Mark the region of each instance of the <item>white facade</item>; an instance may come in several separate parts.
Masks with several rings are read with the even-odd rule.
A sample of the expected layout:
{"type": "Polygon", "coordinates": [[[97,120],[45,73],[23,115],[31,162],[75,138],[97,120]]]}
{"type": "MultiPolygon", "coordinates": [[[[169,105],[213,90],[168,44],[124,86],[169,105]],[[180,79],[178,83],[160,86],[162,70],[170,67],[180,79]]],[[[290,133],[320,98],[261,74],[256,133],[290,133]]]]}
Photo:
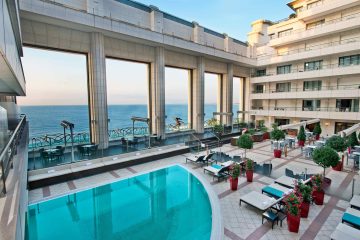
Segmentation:
{"type": "Polygon", "coordinates": [[[293,123],[312,118],[320,118],[324,134],[330,135],[360,121],[359,105],[360,85],[360,0],[314,0],[310,1],[296,0],[288,4],[295,12],[287,19],[276,23],[260,20],[252,23],[252,31],[248,34],[249,45],[257,59],[257,65],[252,71],[251,83],[250,104],[250,114],[255,121],[263,120],[269,127],[274,121],[293,123]]]}

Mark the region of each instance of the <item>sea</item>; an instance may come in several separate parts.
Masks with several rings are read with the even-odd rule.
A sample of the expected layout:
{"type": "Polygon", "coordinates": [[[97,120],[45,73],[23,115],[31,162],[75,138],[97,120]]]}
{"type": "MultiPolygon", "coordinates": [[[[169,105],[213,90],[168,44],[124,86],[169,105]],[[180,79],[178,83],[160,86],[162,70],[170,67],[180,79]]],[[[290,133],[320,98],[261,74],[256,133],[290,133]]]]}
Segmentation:
{"type": "MultiPolygon", "coordinates": [[[[63,129],[60,124],[63,119],[71,122],[75,124],[74,132],[89,132],[89,111],[87,105],[64,105],[58,106],[20,106],[20,112],[26,115],[29,122],[30,130],[30,138],[51,134],[62,133],[63,129]]],[[[109,127],[110,130],[128,127],[132,126],[131,116],[142,117],[147,117],[147,105],[108,105],[109,127]]],[[[186,123],[188,119],[188,104],[168,104],[165,106],[166,118],[166,124],[175,124],[175,117],[179,117],[186,123]]],[[[205,112],[205,119],[211,119],[213,115],[213,112],[216,112],[216,104],[205,104],[204,108],[205,112]]],[[[234,104],[233,110],[235,118],[236,112],[239,108],[238,104],[234,104]]],[[[142,126],[141,123],[136,123],[136,126],[142,126]]]]}

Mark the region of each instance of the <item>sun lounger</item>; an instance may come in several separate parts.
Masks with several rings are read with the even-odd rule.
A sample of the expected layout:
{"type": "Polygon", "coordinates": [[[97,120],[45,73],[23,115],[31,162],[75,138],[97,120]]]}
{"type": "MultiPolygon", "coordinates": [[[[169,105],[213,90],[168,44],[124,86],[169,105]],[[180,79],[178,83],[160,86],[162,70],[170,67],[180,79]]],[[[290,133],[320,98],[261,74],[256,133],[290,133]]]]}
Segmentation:
{"type": "Polygon", "coordinates": [[[357,229],[342,223],[340,223],[336,228],[334,232],[330,236],[332,240],[360,240],[360,230],[357,229]]]}
{"type": "Polygon", "coordinates": [[[207,155],[196,156],[186,157],[186,164],[188,161],[196,164],[207,164],[213,155],[213,153],[211,153],[207,155]]]}
{"type": "Polygon", "coordinates": [[[240,207],[242,202],[247,203],[247,204],[256,208],[264,212],[265,211],[275,205],[281,201],[279,199],[277,200],[274,198],[267,196],[255,191],[253,191],[241,197],[240,198],[240,203],[239,201],[240,207]]]}
{"type": "Polygon", "coordinates": [[[345,213],[343,215],[342,219],[342,223],[346,223],[359,229],[360,227],[360,211],[353,208],[347,208],[345,213]]]}
{"type": "Polygon", "coordinates": [[[210,166],[208,166],[204,168],[204,173],[208,172],[209,173],[214,176],[212,177],[218,179],[218,181],[223,178],[227,178],[225,177],[229,176],[229,167],[235,163],[232,161],[228,161],[220,164],[214,164],[210,166]]]}
{"type": "Polygon", "coordinates": [[[356,208],[354,209],[360,210],[360,195],[354,195],[350,202],[350,207],[352,208],[356,208]]]}
{"type": "Polygon", "coordinates": [[[289,188],[288,188],[275,183],[270,185],[263,187],[262,189],[262,193],[264,193],[273,197],[277,198],[281,198],[285,195],[290,193],[294,190],[289,188]]]}
{"type": "Polygon", "coordinates": [[[298,179],[286,176],[282,176],[280,177],[274,181],[276,183],[285,187],[289,188],[293,188],[295,187],[294,182],[295,184],[295,181],[301,182],[305,184],[309,183],[311,180],[310,178],[304,181],[302,180],[298,180],[298,179]]]}

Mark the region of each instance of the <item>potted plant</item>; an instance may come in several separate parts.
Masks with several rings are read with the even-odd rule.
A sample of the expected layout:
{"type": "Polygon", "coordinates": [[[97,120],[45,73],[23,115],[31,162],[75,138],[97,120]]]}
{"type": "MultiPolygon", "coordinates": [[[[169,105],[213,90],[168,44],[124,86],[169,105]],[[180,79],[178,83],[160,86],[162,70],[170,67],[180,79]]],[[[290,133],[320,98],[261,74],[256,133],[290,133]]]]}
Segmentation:
{"type": "MultiPolygon", "coordinates": [[[[271,139],[278,141],[285,138],[285,134],[282,130],[278,129],[277,125],[273,125],[273,131],[271,133],[271,139]]],[[[274,147],[274,157],[277,158],[281,158],[281,156],[282,152],[281,149],[275,149],[274,147]]]]}
{"type": "Polygon", "coordinates": [[[312,186],[312,197],[316,205],[323,205],[324,199],[325,194],[323,188],[323,177],[321,174],[317,174],[317,175],[312,176],[311,180],[312,186]]]}
{"type": "Polygon", "coordinates": [[[246,174],[247,182],[252,182],[253,180],[253,176],[254,162],[252,160],[248,159],[246,159],[246,174]]]}
{"type": "Polygon", "coordinates": [[[287,196],[285,198],[286,208],[287,212],[287,216],[288,230],[291,232],[295,232],[296,234],[299,230],[300,222],[300,208],[302,200],[301,197],[292,192],[287,196]]]}
{"type": "Polygon", "coordinates": [[[297,182],[295,186],[295,192],[302,198],[302,202],[300,207],[301,213],[301,217],[303,218],[307,218],[308,216],[311,200],[312,188],[308,185],[305,184],[301,182],[297,182]]]}
{"type": "Polygon", "coordinates": [[[305,132],[304,126],[301,126],[299,132],[297,136],[298,141],[298,145],[301,147],[303,147],[305,144],[306,137],[305,132]]]}
{"type": "Polygon", "coordinates": [[[336,135],[331,137],[327,140],[326,145],[327,146],[331,148],[337,152],[341,155],[341,160],[337,165],[333,166],[333,170],[340,171],[342,171],[344,156],[343,152],[345,151],[347,147],[347,143],[344,138],[336,135]]]}
{"type": "Polygon", "coordinates": [[[347,142],[348,148],[348,152],[351,153],[351,148],[353,148],[355,146],[359,145],[358,138],[357,140],[356,132],[353,132],[349,137],[348,135],[347,142]]]}
{"type": "Polygon", "coordinates": [[[325,183],[329,184],[330,186],[331,182],[331,179],[325,178],[325,172],[326,168],[331,167],[329,166],[333,167],[337,166],[339,162],[339,156],[336,151],[328,146],[323,146],[325,147],[318,148],[314,150],[313,155],[313,161],[324,169],[323,172],[324,179],[325,183]]]}
{"type": "Polygon", "coordinates": [[[221,137],[224,132],[224,126],[220,124],[215,124],[213,127],[213,131],[216,136],[220,138],[221,138],[221,137]]]}
{"type": "Polygon", "coordinates": [[[318,123],[317,122],[313,131],[313,133],[315,136],[315,140],[319,140],[320,136],[320,135],[322,132],[321,126],[319,122],[318,123]]]}
{"type": "Polygon", "coordinates": [[[245,149],[244,150],[244,156],[246,160],[246,150],[248,149],[252,149],[253,147],[253,142],[250,136],[248,135],[250,134],[245,134],[240,136],[237,143],[239,148],[245,149]]]}
{"type": "Polygon", "coordinates": [[[230,184],[231,190],[236,191],[238,186],[238,178],[240,174],[240,168],[239,164],[235,164],[231,167],[230,174],[230,178],[229,176],[230,182],[230,184]]]}

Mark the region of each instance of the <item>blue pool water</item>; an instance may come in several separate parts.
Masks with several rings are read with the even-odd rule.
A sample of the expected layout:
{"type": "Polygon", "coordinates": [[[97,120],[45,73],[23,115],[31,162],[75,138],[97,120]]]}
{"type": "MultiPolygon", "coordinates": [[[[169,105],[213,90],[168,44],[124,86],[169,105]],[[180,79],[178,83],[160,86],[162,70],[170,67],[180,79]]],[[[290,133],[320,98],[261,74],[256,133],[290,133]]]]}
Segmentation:
{"type": "Polygon", "coordinates": [[[210,239],[212,220],[212,212],[208,194],[199,180],[185,169],[179,166],[173,166],[163,169],[77,193],[29,206],[27,221],[27,240],[69,240],[73,239],[80,240],[109,240],[113,239],[120,240],[143,240],[178,239],[195,240],[210,239]]]}

